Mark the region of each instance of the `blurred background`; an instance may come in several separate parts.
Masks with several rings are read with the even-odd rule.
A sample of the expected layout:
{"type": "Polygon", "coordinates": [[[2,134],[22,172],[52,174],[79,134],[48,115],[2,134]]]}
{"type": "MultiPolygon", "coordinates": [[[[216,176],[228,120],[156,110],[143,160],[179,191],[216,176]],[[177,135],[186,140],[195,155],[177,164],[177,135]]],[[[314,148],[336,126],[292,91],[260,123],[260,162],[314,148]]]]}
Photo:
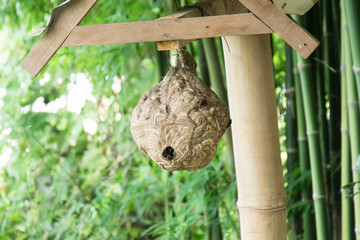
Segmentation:
{"type": "MultiPolygon", "coordinates": [[[[236,204],[236,187],[231,138],[229,130],[218,146],[218,150],[212,162],[204,169],[194,172],[168,172],[163,170],[138,150],[129,130],[131,112],[144,92],[163,79],[176,52],[157,52],[155,43],[146,43],[60,48],[37,78],[33,78],[19,65],[40,37],[31,35],[47,24],[51,10],[62,2],[61,0],[35,1],[2,0],[0,8],[0,239],[210,239],[240,239],[239,220],[236,204]]],[[[340,101],[340,4],[338,0],[319,3],[299,21],[323,43],[305,64],[313,70],[308,75],[312,80],[312,89],[316,103],[316,118],[319,125],[321,153],[319,157],[326,177],[328,221],[334,239],[340,236],[340,101]]],[[[283,40],[273,33],[272,42],[280,141],[288,206],[288,239],[315,239],[314,214],[311,196],[311,176],[309,166],[309,151],[303,154],[305,166],[300,164],[298,151],[286,151],[298,147],[298,118],[296,113],[294,79],[300,78],[296,56],[283,40]]],[[[135,1],[123,0],[119,1],[99,1],[80,24],[95,24],[151,20],[171,14],[179,7],[191,4],[196,1],[148,0],[135,1]]],[[[222,99],[226,99],[226,83],[221,38],[197,40],[187,46],[198,64],[197,73],[222,99]]]]}

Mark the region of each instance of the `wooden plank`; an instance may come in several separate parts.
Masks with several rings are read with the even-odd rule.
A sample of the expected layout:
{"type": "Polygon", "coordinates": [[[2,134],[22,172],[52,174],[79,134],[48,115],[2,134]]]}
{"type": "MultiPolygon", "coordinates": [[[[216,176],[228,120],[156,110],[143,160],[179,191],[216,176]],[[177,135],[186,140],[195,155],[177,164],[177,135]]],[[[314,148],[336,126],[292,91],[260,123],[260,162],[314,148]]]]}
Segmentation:
{"type": "Polygon", "coordinates": [[[319,44],[319,41],[299,25],[287,16],[286,14],[280,13],[272,2],[268,0],[239,0],[240,2],[277,34],[302,56],[306,58],[316,49],[319,44]]]}
{"type": "Polygon", "coordinates": [[[195,40],[193,39],[189,40],[177,40],[161,41],[157,42],[157,50],[159,51],[163,51],[175,49],[179,49],[186,46],[188,44],[195,40]]]}
{"type": "MultiPolygon", "coordinates": [[[[196,17],[200,17],[201,13],[200,8],[196,7],[186,7],[183,9],[179,10],[173,14],[163,17],[157,20],[171,19],[184,18],[196,17]]],[[[174,49],[179,49],[194,41],[194,39],[190,39],[192,40],[177,40],[161,41],[157,42],[157,47],[158,51],[162,51],[174,49]]]]}
{"type": "Polygon", "coordinates": [[[116,44],[123,43],[144,42],[174,40],[186,40],[224,36],[259,34],[265,34],[272,33],[272,30],[265,25],[251,13],[238,14],[193,18],[167,19],[159,20],[135,22],[77,26],[65,41],[61,47],[84,46],[106,44],[116,44]]]}
{"type": "Polygon", "coordinates": [[[38,74],[60,47],[65,40],[69,35],[74,28],[83,18],[98,0],[73,0],[66,4],[63,8],[61,12],[50,26],[45,34],[36,44],[22,62],[20,65],[34,77],[38,75],[38,74]]]}
{"type": "Polygon", "coordinates": [[[273,2],[277,9],[281,12],[287,14],[293,14],[302,15],[309,11],[318,0],[300,0],[302,1],[296,0],[273,0],[273,2]]]}

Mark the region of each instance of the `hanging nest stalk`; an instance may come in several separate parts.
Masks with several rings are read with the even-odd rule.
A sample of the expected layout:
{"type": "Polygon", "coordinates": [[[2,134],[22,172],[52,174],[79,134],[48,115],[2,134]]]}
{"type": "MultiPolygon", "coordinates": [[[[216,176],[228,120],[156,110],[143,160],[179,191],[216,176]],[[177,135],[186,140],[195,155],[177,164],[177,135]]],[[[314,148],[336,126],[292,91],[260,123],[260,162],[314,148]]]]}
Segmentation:
{"type": "Polygon", "coordinates": [[[209,164],[216,152],[219,141],[230,123],[229,110],[225,103],[221,101],[213,91],[206,86],[203,82],[195,73],[196,63],[190,54],[184,49],[179,49],[177,55],[176,66],[171,68],[163,80],[145,93],[133,111],[131,117],[131,131],[134,139],[141,151],[163,168],[169,171],[183,170],[194,171],[203,168],[209,164]]]}

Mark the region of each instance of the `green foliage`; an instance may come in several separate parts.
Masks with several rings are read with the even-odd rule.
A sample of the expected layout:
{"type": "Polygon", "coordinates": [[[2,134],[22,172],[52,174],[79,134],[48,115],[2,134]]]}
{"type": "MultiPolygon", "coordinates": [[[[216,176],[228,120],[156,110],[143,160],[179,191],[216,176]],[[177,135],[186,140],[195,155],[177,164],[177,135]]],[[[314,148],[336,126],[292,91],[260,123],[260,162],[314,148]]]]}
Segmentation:
{"type": "MultiPolygon", "coordinates": [[[[159,81],[156,77],[156,49],[154,43],[98,46],[71,48],[61,48],[37,78],[32,78],[18,65],[38,39],[30,35],[46,24],[51,9],[62,1],[49,1],[42,3],[31,1],[2,1],[0,13],[0,57],[0,157],[2,162],[8,154],[9,160],[5,167],[0,168],[0,239],[203,239],[207,237],[209,222],[213,220],[218,208],[224,239],[239,239],[238,214],[236,210],[236,186],[234,177],[229,175],[225,158],[226,146],[221,142],[216,157],[207,168],[193,173],[181,172],[167,173],[138,151],[129,131],[131,111],[145,91],[159,81]],[[87,129],[88,124],[93,125],[91,129],[87,129]]],[[[81,24],[91,24],[154,19],[168,11],[163,5],[163,1],[128,1],[99,1],[81,24]]]]}
{"type": "MultiPolygon", "coordinates": [[[[285,143],[286,139],[285,132],[285,126],[286,104],[287,102],[285,94],[286,94],[285,77],[286,74],[285,69],[285,42],[276,34],[272,35],[273,59],[274,68],[275,88],[276,98],[278,110],[279,126],[280,144],[281,148],[281,152],[286,153],[286,147],[285,143]]],[[[283,163],[286,158],[287,157],[282,155],[283,163]]]]}

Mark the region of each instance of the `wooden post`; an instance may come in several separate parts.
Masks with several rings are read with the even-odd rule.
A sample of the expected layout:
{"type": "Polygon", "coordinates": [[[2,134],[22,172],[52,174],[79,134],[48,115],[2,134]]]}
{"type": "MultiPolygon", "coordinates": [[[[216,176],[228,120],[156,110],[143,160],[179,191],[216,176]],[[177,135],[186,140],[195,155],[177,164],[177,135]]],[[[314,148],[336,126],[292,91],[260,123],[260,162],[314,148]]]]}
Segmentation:
{"type": "Polygon", "coordinates": [[[227,37],[223,41],[226,70],[230,111],[231,116],[238,194],[238,207],[240,216],[241,240],[258,240],[267,239],[286,240],[286,199],[284,189],[278,130],[278,122],[275,95],[275,87],[269,35],[250,35],[248,36],[237,36],[227,37]]]}

